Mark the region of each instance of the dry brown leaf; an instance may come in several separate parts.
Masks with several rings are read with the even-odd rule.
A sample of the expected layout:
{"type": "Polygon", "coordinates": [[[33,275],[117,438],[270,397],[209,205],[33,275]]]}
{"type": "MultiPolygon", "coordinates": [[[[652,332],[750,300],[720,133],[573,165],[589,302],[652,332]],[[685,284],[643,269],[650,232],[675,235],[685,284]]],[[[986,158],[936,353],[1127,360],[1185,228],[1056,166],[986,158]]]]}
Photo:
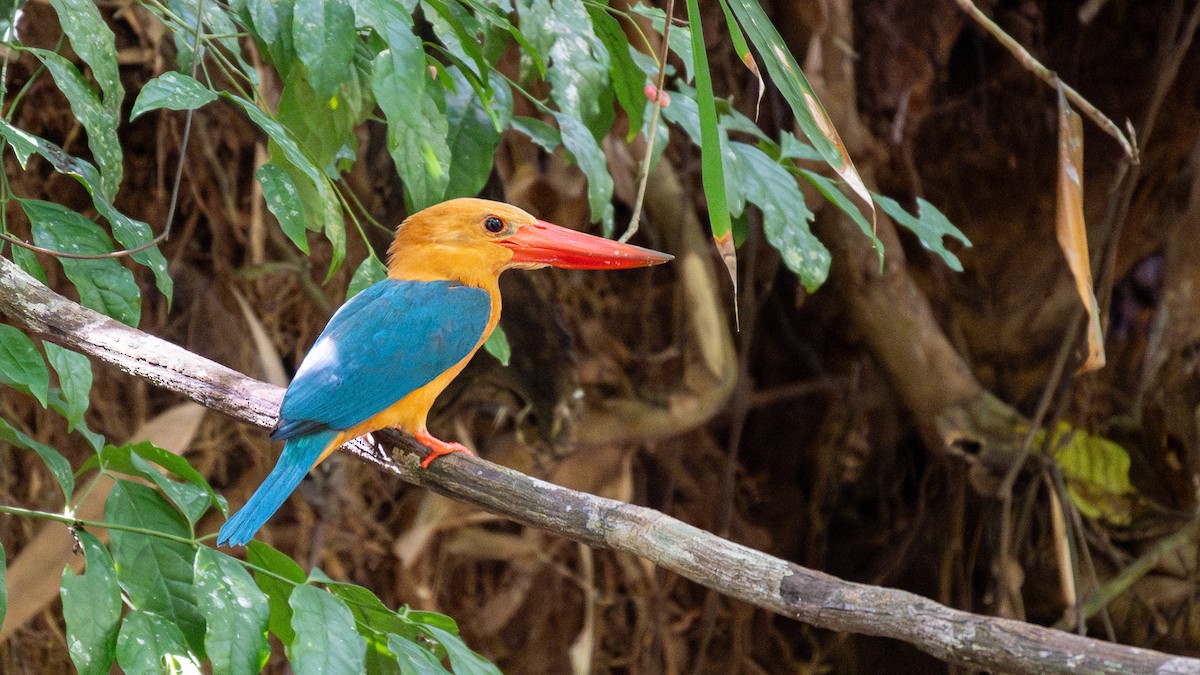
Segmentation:
{"type": "Polygon", "coordinates": [[[1080,297],[1088,313],[1087,358],[1078,371],[1080,374],[1102,368],[1106,363],[1098,302],[1094,294],[1083,208],[1083,149],[1082,122],[1080,116],[1071,109],[1060,87],[1059,92],[1059,124],[1056,225],[1057,238],[1065,256],[1080,297]]]}

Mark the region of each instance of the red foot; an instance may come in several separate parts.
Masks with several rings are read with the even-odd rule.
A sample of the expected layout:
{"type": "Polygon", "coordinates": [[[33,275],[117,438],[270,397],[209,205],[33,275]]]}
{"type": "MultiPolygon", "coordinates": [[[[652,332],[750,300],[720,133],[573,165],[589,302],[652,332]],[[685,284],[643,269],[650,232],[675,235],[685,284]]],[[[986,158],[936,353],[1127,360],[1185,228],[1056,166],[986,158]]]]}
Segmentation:
{"type": "Polygon", "coordinates": [[[434,460],[441,456],[453,453],[464,453],[470,455],[474,455],[467,447],[459,443],[453,442],[447,442],[433,437],[426,429],[422,428],[417,431],[414,436],[420,443],[430,448],[432,452],[424,458],[420,465],[423,469],[427,469],[434,460]]]}

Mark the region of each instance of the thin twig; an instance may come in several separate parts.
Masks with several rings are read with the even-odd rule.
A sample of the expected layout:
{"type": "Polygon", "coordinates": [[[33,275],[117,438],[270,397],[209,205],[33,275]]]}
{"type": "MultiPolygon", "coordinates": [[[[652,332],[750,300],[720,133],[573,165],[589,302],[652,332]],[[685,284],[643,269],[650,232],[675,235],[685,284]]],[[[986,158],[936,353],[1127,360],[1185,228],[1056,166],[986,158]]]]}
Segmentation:
{"type": "Polygon", "coordinates": [[[619,242],[626,242],[639,230],[640,218],[654,154],[654,147],[658,125],[660,121],[667,62],[669,55],[669,33],[673,18],[674,0],[667,0],[665,9],[661,51],[659,59],[659,70],[656,81],[656,87],[651,105],[654,106],[647,135],[646,150],[641,163],[638,190],[629,225],[624,234],[619,238],[619,242]]]}
{"type": "MultiPolygon", "coordinates": [[[[973,0],[956,0],[957,4],[975,21],[1009,50],[1024,67],[1052,87],[1057,87],[1061,81],[1055,73],[1043,65],[1035,58],[1017,41],[1010,36],[974,5],[973,0]]],[[[1102,113],[1070,86],[1063,83],[1061,87],[1069,100],[1103,130],[1117,141],[1134,164],[1140,161],[1136,138],[1131,142],[1115,123],[1102,113]]]]}

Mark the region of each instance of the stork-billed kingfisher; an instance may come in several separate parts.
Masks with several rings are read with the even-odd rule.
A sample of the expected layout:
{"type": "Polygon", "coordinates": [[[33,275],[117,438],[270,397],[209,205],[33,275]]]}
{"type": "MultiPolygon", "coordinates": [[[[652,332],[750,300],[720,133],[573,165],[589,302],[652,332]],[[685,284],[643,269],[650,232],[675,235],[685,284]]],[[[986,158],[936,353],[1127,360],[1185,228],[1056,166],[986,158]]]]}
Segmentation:
{"type": "Polygon", "coordinates": [[[302,362],[286,392],[272,438],[287,441],[278,462],[247,503],[220,528],[217,545],[245,545],[297,487],[307,472],[344,443],[369,432],[390,427],[407,431],[432,451],[420,464],[425,468],[438,456],[467,450],[463,445],[436,439],[425,426],[433,401],[459,373],[496,328],[501,312],[499,273],[514,268],[624,269],[659,264],[672,259],[670,255],[570,230],[535,218],[519,208],[493,201],[465,198],[452,200],[422,210],[403,221],[389,250],[388,277],[355,295],[335,313],[302,362]]]}

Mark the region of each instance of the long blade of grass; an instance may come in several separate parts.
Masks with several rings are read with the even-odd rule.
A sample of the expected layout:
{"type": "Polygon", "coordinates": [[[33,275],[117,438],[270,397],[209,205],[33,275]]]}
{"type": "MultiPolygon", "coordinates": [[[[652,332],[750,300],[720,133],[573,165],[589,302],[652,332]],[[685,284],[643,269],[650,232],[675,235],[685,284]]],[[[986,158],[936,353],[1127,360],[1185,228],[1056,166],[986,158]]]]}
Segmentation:
{"type": "Polygon", "coordinates": [[[695,77],[701,132],[702,180],[708,207],[709,217],[715,243],[733,283],[735,312],[737,292],[737,262],[731,220],[726,195],[721,136],[718,121],[711,77],[705,49],[698,0],[686,0],[693,54],[695,59],[695,77]]]}

